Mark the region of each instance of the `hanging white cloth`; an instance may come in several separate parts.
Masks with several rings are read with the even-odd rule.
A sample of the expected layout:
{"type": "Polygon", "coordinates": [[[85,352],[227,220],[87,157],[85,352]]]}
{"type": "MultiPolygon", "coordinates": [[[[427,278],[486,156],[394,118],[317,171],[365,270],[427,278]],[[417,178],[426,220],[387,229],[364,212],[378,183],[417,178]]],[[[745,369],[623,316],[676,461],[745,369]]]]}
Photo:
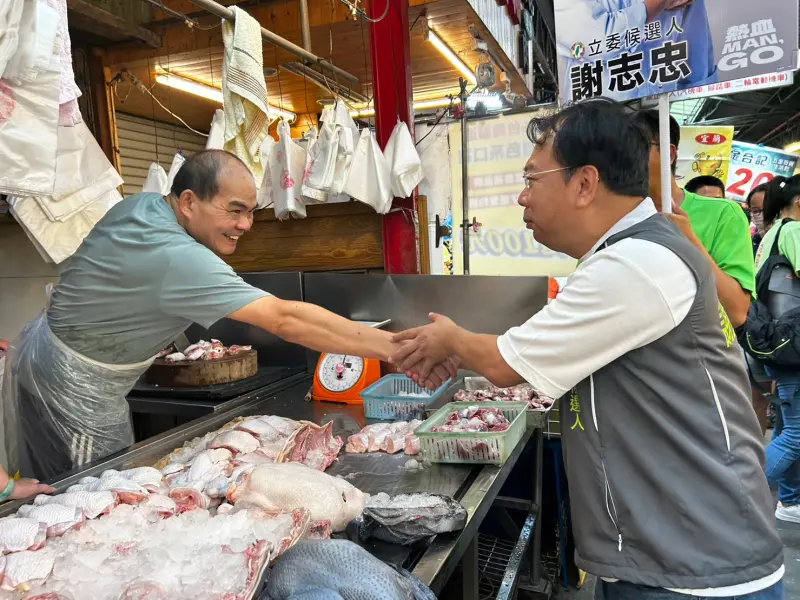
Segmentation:
{"type": "Polygon", "coordinates": [[[384,155],[369,128],[365,127],[362,131],[353,158],[353,167],[350,171],[344,192],[354,198],[374,208],[378,213],[387,214],[391,207],[392,196],[389,166],[384,155]]]}
{"type": "Polygon", "coordinates": [[[261,161],[264,166],[264,175],[257,192],[257,208],[262,209],[266,208],[273,204],[273,191],[271,162],[273,159],[272,154],[277,143],[272,136],[268,134],[262,143],[260,150],[260,155],[261,161]]]}
{"type": "Polygon", "coordinates": [[[306,162],[301,189],[303,200],[305,204],[323,203],[327,201],[327,195],[324,191],[313,188],[307,184],[313,164],[313,159],[311,153],[318,140],[318,133],[316,127],[312,127],[308,132],[305,140],[306,162]]]}
{"type": "MultiPolygon", "coordinates": [[[[206,144],[205,149],[223,149],[225,142],[225,115],[223,109],[217,109],[215,112],[211,122],[210,129],[206,144]]],[[[267,163],[262,160],[262,165],[267,163]]]]}
{"type": "Polygon", "coordinates": [[[27,0],[23,6],[23,10],[19,24],[19,39],[16,51],[8,62],[3,74],[4,78],[17,83],[24,81],[29,81],[34,78],[33,68],[36,56],[37,26],[37,0],[27,0]]]}
{"type": "Polygon", "coordinates": [[[396,197],[403,198],[410,197],[414,189],[424,180],[424,172],[421,160],[407,125],[399,120],[393,131],[384,151],[391,173],[392,192],[396,197]]]}
{"type": "Polygon", "coordinates": [[[231,6],[235,19],[234,24],[224,19],[222,25],[222,34],[224,47],[222,87],[223,93],[223,108],[225,115],[225,149],[231,151],[249,167],[255,179],[260,180],[263,176],[263,166],[258,155],[261,144],[268,132],[269,125],[267,92],[263,69],[263,47],[260,24],[244,10],[231,6]]]}
{"type": "Polygon", "coordinates": [[[0,79],[0,154],[3,158],[3,167],[0,171],[0,192],[19,196],[38,195],[52,195],[55,182],[56,155],[58,144],[59,89],[61,81],[59,52],[54,49],[48,69],[38,73],[34,81],[18,85],[0,79]]]}
{"type": "Polygon", "coordinates": [[[35,241],[34,245],[46,261],[59,264],[74,254],[93,227],[115,204],[123,199],[117,190],[113,189],[93,202],[64,222],[54,222],[50,220],[33,197],[20,198],[12,196],[8,197],[12,213],[30,238],[35,241]]]}
{"type": "Polygon", "coordinates": [[[160,164],[152,162],[148,170],[148,174],[142,188],[142,193],[154,193],[163,194],[165,189],[168,187],[168,175],[160,164]]]}
{"type": "Polygon", "coordinates": [[[8,63],[12,58],[16,52],[19,42],[19,29],[23,11],[23,7],[25,0],[4,0],[0,5],[0,78],[4,75],[8,63]]]}
{"type": "Polygon", "coordinates": [[[301,187],[306,161],[305,151],[291,139],[289,124],[285,120],[281,120],[278,125],[279,140],[277,146],[272,149],[270,160],[274,207],[276,218],[280,220],[285,220],[291,218],[306,218],[306,209],[302,199],[301,187]]]}
{"type": "Polygon", "coordinates": [[[170,193],[174,179],[178,172],[185,162],[186,160],[181,151],[179,151],[174,157],[167,176],[167,183],[162,193],[166,196],[170,193]]]}

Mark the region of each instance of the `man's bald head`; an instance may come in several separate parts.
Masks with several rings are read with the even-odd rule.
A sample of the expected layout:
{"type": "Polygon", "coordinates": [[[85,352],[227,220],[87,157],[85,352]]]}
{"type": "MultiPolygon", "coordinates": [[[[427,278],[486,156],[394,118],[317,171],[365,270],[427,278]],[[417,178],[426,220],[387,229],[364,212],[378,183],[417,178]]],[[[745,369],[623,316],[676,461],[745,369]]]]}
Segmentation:
{"type": "Polygon", "coordinates": [[[223,150],[204,150],[187,159],[178,172],[174,180],[170,191],[178,199],[185,190],[191,190],[200,200],[209,201],[220,192],[220,176],[229,174],[236,178],[252,176],[249,169],[238,157],[231,153],[223,150]]]}

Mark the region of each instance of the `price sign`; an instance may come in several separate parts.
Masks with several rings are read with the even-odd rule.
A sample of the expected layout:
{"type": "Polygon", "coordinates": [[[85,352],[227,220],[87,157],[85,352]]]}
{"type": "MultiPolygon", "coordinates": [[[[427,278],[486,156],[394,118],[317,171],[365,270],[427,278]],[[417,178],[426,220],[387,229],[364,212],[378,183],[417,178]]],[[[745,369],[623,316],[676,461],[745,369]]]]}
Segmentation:
{"type": "Polygon", "coordinates": [[[777,175],[791,177],[797,164],[798,156],[780,150],[742,142],[734,141],[732,148],[730,164],[727,181],[727,197],[739,201],[745,201],[748,195],[753,188],[770,181],[777,175]]]}

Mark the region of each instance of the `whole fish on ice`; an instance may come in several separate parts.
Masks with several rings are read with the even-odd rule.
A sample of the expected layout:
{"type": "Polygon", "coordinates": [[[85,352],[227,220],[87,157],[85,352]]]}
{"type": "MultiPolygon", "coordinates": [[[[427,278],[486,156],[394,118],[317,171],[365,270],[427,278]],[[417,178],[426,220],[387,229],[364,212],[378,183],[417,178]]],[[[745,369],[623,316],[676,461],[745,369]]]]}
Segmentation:
{"type": "Polygon", "coordinates": [[[47,525],[41,523],[37,520],[32,518],[17,518],[12,516],[0,519],[0,552],[5,553],[17,552],[25,550],[36,550],[44,545],[47,531],[47,525]]]}
{"type": "Polygon", "coordinates": [[[245,507],[249,505],[269,510],[288,510],[304,508],[310,511],[312,521],[330,521],[333,531],[343,531],[349,522],[362,513],[366,499],[365,494],[344,480],[330,476],[325,473],[298,463],[280,463],[269,465],[261,465],[243,476],[242,483],[234,486],[227,499],[236,504],[245,507]]]}
{"type": "Polygon", "coordinates": [[[309,540],[300,542],[285,552],[270,574],[267,589],[269,600],[287,600],[297,598],[313,600],[435,600],[436,596],[414,577],[408,573],[396,571],[359,546],[347,540],[309,540]]]}

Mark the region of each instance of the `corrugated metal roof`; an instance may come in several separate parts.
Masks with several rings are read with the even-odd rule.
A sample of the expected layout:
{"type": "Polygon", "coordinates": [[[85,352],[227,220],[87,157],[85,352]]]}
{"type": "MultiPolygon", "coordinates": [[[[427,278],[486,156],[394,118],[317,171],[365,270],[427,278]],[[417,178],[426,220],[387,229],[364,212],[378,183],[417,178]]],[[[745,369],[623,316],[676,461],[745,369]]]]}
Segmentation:
{"type": "Polygon", "coordinates": [[[117,112],[116,116],[120,155],[120,170],[125,183],[123,187],[125,196],[141,192],[151,162],[157,162],[168,172],[174,156],[180,150],[188,157],[205,148],[206,138],[190,131],[182,127],[117,112]]]}

